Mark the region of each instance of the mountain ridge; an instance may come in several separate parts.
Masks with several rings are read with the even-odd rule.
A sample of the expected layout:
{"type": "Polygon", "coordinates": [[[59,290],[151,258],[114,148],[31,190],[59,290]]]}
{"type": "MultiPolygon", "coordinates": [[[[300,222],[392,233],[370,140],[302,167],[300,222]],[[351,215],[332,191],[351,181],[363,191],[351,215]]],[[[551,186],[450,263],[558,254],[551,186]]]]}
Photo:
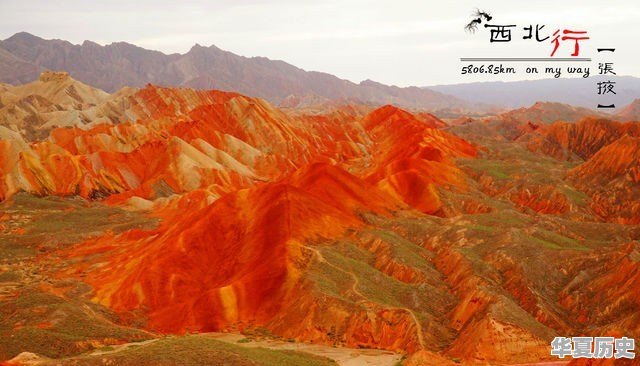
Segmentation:
{"type": "Polygon", "coordinates": [[[594,75],[588,78],[568,78],[510,81],[489,81],[426,86],[425,88],[451,95],[472,102],[485,103],[490,100],[492,104],[509,109],[525,107],[538,102],[557,102],[569,104],[578,107],[585,107],[596,110],[598,103],[605,104],[614,103],[618,112],[625,106],[629,104],[640,95],[640,78],[629,76],[615,75],[611,78],[600,75],[594,75]],[[616,82],[615,90],[617,94],[612,96],[597,94],[597,84],[599,80],[611,80],[616,82]]]}
{"type": "Polygon", "coordinates": [[[235,91],[247,95],[263,98],[272,103],[278,104],[291,95],[316,95],[326,100],[345,99],[377,105],[396,104],[404,108],[439,110],[487,111],[490,107],[476,103],[470,103],[448,95],[415,87],[404,88],[386,85],[368,80],[356,83],[323,72],[307,71],[280,60],[272,60],[265,57],[244,57],[214,46],[205,47],[197,44],[184,54],[168,54],[143,48],[126,42],[116,42],[103,46],[88,40],[77,46],[65,40],[47,40],[22,31],[0,42],[0,81],[13,84],[26,82],[36,79],[38,74],[45,69],[66,71],[77,80],[112,93],[125,86],[141,87],[148,83],[164,86],[181,86],[202,89],[213,89],[235,91]]]}

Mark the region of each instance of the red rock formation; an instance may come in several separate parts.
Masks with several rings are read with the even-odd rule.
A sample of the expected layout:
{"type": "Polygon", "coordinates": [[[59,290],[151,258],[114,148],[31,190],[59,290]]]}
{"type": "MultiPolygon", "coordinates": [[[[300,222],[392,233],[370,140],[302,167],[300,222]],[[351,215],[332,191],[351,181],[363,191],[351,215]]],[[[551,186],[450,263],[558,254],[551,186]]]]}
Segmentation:
{"type": "Polygon", "coordinates": [[[516,206],[522,209],[527,208],[543,214],[560,214],[568,212],[571,208],[571,204],[565,195],[558,191],[556,187],[548,185],[534,188],[522,188],[510,195],[510,199],[516,206]]]}
{"type": "Polygon", "coordinates": [[[551,102],[537,102],[530,107],[526,107],[512,110],[501,114],[500,118],[504,120],[519,121],[523,123],[533,122],[534,123],[552,123],[558,121],[576,122],[586,117],[599,115],[600,114],[588,108],[576,107],[567,104],[551,102]]]}
{"type": "Polygon", "coordinates": [[[616,114],[616,118],[622,121],[640,121],[640,99],[636,99],[628,105],[623,108],[616,114]]]}
{"type": "Polygon", "coordinates": [[[529,141],[529,148],[533,151],[539,151],[543,153],[559,159],[574,159],[579,158],[585,160],[594,155],[598,150],[625,135],[640,136],[640,125],[632,123],[620,123],[602,119],[586,118],[575,124],[560,122],[554,124],[548,127],[543,133],[529,141]]]}
{"type": "MultiPolygon", "coordinates": [[[[219,330],[238,322],[252,322],[263,323],[273,317],[285,303],[284,299],[295,283],[301,269],[294,265],[300,254],[299,244],[317,237],[332,237],[342,233],[347,227],[359,225],[357,217],[351,212],[333,207],[330,201],[325,201],[301,188],[283,182],[272,183],[226,195],[207,207],[185,215],[155,231],[146,233],[134,231],[117,238],[106,237],[94,243],[87,243],[77,248],[74,255],[86,255],[110,250],[108,261],[109,271],[90,272],[86,280],[96,288],[96,300],[120,312],[141,308],[148,309],[150,328],[172,332],[219,330]]],[[[334,186],[335,194],[348,193],[334,186]]],[[[86,263],[78,267],[86,271],[86,263]]]]}
{"type": "MultiPolygon", "coordinates": [[[[446,248],[440,251],[435,263],[439,271],[446,275],[446,280],[459,298],[459,302],[448,316],[451,322],[451,326],[459,332],[456,338],[446,350],[446,354],[459,359],[478,362],[496,361],[501,362],[511,362],[515,360],[522,362],[532,362],[536,360],[548,359],[548,343],[544,341],[548,334],[548,330],[524,324],[518,324],[504,318],[505,312],[511,305],[492,288],[492,282],[498,279],[480,277],[475,272],[471,263],[457,251],[446,248]]],[[[508,283],[505,288],[510,288],[508,283]]]]}
{"type": "Polygon", "coordinates": [[[371,235],[367,235],[358,241],[358,245],[364,248],[375,255],[374,267],[389,276],[406,283],[425,283],[425,275],[421,272],[405,264],[399,262],[394,258],[392,244],[378,237],[371,235]]]}
{"type": "MultiPolygon", "coordinates": [[[[148,210],[162,222],[156,230],[135,230],[96,238],[59,253],[74,264],[58,275],[82,278],[94,288],[94,299],[129,319],[142,310],[149,329],[167,332],[208,331],[265,327],[282,336],[304,340],[414,352],[425,347],[425,336],[435,345],[438,333],[426,333],[421,320],[409,309],[389,306],[364,299],[349,301],[320,292],[305,274],[319,258],[314,248],[315,242],[350,238],[377,257],[372,266],[404,284],[426,283],[426,274],[393,258],[389,242],[351,238],[349,232],[367,225],[362,215],[374,213],[381,218],[409,208],[444,216],[439,189],[467,190],[466,177],[454,164],[455,158],[476,156],[476,149],[467,142],[438,128],[445,124],[429,114],[415,115],[388,105],[364,115],[359,108],[340,107],[323,114],[285,113],[260,100],[224,92],[148,87],[124,97],[124,108],[108,110],[115,116],[135,116],[139,121],[82,128],[54,128],[48,141],[27,144],[19,139],[0,142],[0,198],[4,199],[21,190],[41,195],[76,195],[113,204],[148,210]]],[[[445,326],[437,325],[438,332],[449,333],[445,326]]]]}
{"type": "Polygon", "coordinates": [[[590,195],[592,199],[590,206],[598,216],[606,220],[629,224],[635,224],[640,223],[640,138],[625,135],[609,145],[601,149],[586,162],[570,171],[568,176],[575,186],[590,195]]]}
{"type": "Polygon", "coordinates": [[[212,204],[177,217],[171,212],[160,228],[149,232],[131,231],[119,236],[108,236],[79,245],[70,252],[71,258],[95,258],[90,261],[84,260],[64,275],[86,274],[85,280],[96,289],[95,300],[123,314],[141,308],[146,310],[149,320],[148,327],[165,332],[214,331],[230,327],[267,326],[283,336],[321,342],[335,342],[326,333],[313,331],[325,323],[342,328],[340,342],[349,345],[413,351],[420,347],[415,322],[405,310],[387,309],[371,303],[375,316],[331,298],[319,302],[315,296],[325,296],[308,289],[309,283],[301,277],[312,259],[305,246],[317,239],[339,237],[349,228],[356,228],[364,225],[357,212],[376,212],[383,215],[400,204],[370,184],[338,168],[321,163],[302,168],[287,179],[277,183],[268,183],[222,196],[212,204]],[[349,312],[352,316],[330,315],[336,312],[349,312]],[[107,270],[95,271],[96,266],[107,270]]]}
{"type": "Polygon", "coordinates": [[[102,125],[86,130],[76,128],[52,130],[51,143],[38,143],[31,147],[14,144],[4,147],[12,158],[2,165],[6,182],[0,193],[3,198],[21,190],[42,194],[79,194],[92,198],[116,195],[109,200],[115,203],[135,196],[151,200],[170,193],[183,193],[196,189],[209,188],[218,195],[240,187],[247,187],[257,181],[278,179],[295,170],[296,166],[315,161],[352,165],[353,169],[369,175],[369,181],[424,212],[434,213],[441,209],[435,186],[463,186],[461,174],[451,162],[451,158],[475,155],[475,149],[461,139],[432,127],[441,124],[433,117],[414,118],[411,114],[393,107],[384,107],[371,113],[361,123],[351,115],[340,114],[329,117],[297,115],[289,116],[260,101],[230,93],[164,89],[150,86],[130,97],[130,111],[135,115],[151,118],[135,123],[126,123],[115,126],[102,125]],[[366,168],[360,163],[373,156],[375,165],[366,168]]]}
{"type": "Polygon", "coordinates": [[[419,120],[408,113],[391,106],[384,106],[366,116],[363,122],[365,129],[375,141],[373,155],[376,169],[366,178],[382,189],[398,197],[408,204],[426,213],[436,213],[442,208],[435,186],[453,186],[464,188],[463,174],[451,162],[453,158],[476,156],[476,150],[467,142],[444,131],[432,128],[438,124],[419,120]]]}

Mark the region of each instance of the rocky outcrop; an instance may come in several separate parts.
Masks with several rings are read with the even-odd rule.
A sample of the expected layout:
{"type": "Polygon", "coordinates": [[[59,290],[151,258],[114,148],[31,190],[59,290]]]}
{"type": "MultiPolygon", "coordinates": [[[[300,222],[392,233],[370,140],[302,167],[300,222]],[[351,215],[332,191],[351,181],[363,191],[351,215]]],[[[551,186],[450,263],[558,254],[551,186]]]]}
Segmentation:
{"type": "Polygon", "coordinates": [[[616,119],[624,122],[629,121],[640,121],[640,99],[634,99],[631,103],[620,110],[616,115],[616,119]]]}
{"type": "Polygon", "coordinates": [[[47,136],[50,130],[56,127],[71,126],[83,126],[90,122],[98,122],[89,111],[97,105],[107,101],[110,96],[103,91],[90,87],[71,78],[67,72],[44,71],[38,80],[31,83],[8,88],[0,89],[0,125],[17,132],[29,140],[42,139],[47,136]]]}
{"type": "Polygon", "coordinates": [[[640,222],[640,138],[626,135],[601,149],[586,162],[570,171],[568,177],[576,186],[591,196],[592,200],[590,206],[598,216],[605,220],[629,224],[636,224],[640,222]]]}
{"type": "Polygon", "coordinates": [[[640,125],[633,123],[619,123],[604,119],[587,118],[575,124],[565,123],[556,123],[550,126],[541,134],[531,139],[528,145],[531,150],[540,152],[558,159],[569,160],[587,160],[602,148],[625,135],[636,136],[640,136],[640,125]]]}
{"type": "MultiPolygon", "coordinates": [[[[400,256],[394,240],[384,240],[364,234],[370,225],[365,216],[390,217],[399,211],[441,214],[438,188],[465,191],[464,174],[454,166],[458,157],[474,158],[477,149],[462,139],[436,128],[445,124],[429,114],[417,116],[393,106],[384,106],[365,115],[357,108],[335,108],[323,114],[285,113],[264,101],[228,92],[149,87],[121,96],[126,103],[110,111],[112,117],[134,119],[138,122],[103,123],[86,128],[54,128],[47,140],[28,144],[15,132],[7,132],[8,139],[0,142],[0,190],[3,200],[22,190],[39,195],[79,196],[133,209],[149,211],[163,222],[157,229],[109,233],[58,253],[71,265],[58,275],[82,279],[94,289],[93,300],[118,312],[125,321],[141,320],[139,312],[144,311],[145,327],[154,331],[176,333],[265,328],[279,336],[301,340],[412,352],[427,348],[435,352],[453,336],[450,327],[438,320],[437,309],[448,309],[450,297],[436,270],[400,256]],[[317,277],[317,266],[337,266],[322,256],[321,245],[338,245],[345,240],[371,255],[370,270],[404,290],[424,285],[433,292],[428,303],[422,298],[414,305],[390,304],[359,288],[357,275],[345,268],[341,277],[354,278],[352,286],[337,293],[327,290],[317,277]]],[[[74,80],[64,75],[46,75],[46,83],[74,80]]]]}

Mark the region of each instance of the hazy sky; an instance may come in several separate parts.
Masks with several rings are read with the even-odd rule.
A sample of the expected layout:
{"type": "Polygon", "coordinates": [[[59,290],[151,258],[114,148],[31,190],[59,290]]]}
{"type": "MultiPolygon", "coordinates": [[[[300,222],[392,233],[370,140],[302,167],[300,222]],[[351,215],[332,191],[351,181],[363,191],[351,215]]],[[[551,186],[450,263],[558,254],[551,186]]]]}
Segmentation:
{"type": "MultiPolygon", "coordinates": [[[[401,86],[500,80],[507,78],[484,75],[472,77],[460,75],[460,57],[547,57],[551,51],[550,39],[542,43],[522,40],[525,25],[545,24],[544,36],[550,35],[556,29],[586,30],[591,39],[582,43],[581,56],[594,57],[590,73],[595,74],[599,55],[594,50],[599,47],[615,47],[618,51],[606,61],[615,61],[617,74],[640,76],[638,61],[640,57],[640,1],[593,0],[463,1],[394,0],[390,1],[252,0],[195,1],[161,0],[148,1],[24,0],[0,0],[0,40],[20,31],[26,31],[44,38],[57,38],[79,43],[87,39],[103,44],[124,41],[166,53],[187,52],[193,44],[212,45],[245,56],[262,56],[282,60],[307,70],[323,71],[357,82],[367,79],[401,86]],[[517,24],[511,43],[490,43],[487,29],[481,28],[474,34],[465,33],[463,27],[471,19],[470,14],[477,7],[489,11],[495,17],[491,24],[517,24]]],[[[573,44],[563,43],[556,56],[567,57],[573,50],[573,44]]],[[[515,79],[534,78],[520,73],[515,79]]]]}

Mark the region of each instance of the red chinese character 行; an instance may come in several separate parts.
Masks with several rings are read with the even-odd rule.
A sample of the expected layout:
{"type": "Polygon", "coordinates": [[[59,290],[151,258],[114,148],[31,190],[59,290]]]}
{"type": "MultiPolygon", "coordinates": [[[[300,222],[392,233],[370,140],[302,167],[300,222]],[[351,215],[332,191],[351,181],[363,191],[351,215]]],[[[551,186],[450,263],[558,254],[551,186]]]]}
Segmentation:
{"type": "Polygon", "coordinates": [[[574,47],[574,51],[570,56],[578,56],[580,48],[579,47],[580,43],[578,41],[590,39],[589,37],[580,35],[586,35],[587,31],[574,31],[566,29],[562,31],[563,37],[560,36],[560,31],[558,28],[553,34],[554,37],[550,43],[554,43],[554,47],[550,57],[554,56],[560,44],[560,41],[571,40],[575,40],[574,47]]]}

